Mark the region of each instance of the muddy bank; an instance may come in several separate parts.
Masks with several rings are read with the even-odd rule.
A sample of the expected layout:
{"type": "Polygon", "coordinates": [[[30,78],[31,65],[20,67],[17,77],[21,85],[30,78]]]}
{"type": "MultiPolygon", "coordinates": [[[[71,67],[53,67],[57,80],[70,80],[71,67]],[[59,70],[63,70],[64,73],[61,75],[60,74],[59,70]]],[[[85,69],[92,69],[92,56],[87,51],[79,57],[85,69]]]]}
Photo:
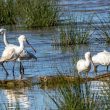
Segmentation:
{"type": "Polygon", "coordinates": [[[99,75],[92,78],[91,77],[85,78],[80,77],[68,76],[62,75],[48,76],[38,77],[36,76],[32,77],[28,77],[24,79],[20,79],[14,80],[16,79],[10,80],[0,80],[0,87],[3,88],[11,89],[18,88],[30,87],[34,85],[38,85],[36,84],[41,85],[39,86],[43,89],[47,88],[45,89],[52,89],[57,88],[57,87],[62,85],[63,83],[64,85],[64,81],[65,82],[69,84],[72,84],[81,83],[81,84],[86,82],[93,81],[105,81],[109,80],[110,76],[110,73],[104,73],[103,75],[99,75]]]}

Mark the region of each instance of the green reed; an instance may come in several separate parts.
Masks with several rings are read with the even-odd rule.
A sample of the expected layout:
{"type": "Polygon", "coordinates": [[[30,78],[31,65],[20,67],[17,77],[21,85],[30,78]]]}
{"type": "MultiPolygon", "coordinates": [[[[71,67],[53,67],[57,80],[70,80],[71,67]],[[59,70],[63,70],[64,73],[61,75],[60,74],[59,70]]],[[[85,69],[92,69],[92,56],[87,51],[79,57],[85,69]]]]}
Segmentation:
{"type": "Polygon", "coordinates": [[[98,96],[97,94],[95,97],[94,93],[91,93],[90,88],[90,83],[86,83],[80,84],[80,82],[78,81],[72,85],[71,85],[67,82],[64,81],[64,82],[61,88],[58,89],[59,96],[60,97],[56,99],[51,96],[49,96],[56,105],[58,108],[58,110],[100,110],[97,108],[101,107],[99,105],[99,99],[96,98],[96,96],[98,97],[98,96]]]}
{"type": "Polygon", "coordinates": [[[110,78],[107,79],[107,80],[103,82],[101,93],[101,97],[102,97],[100,101],[102,106],[101,106],[103,110],[110,110],[110,78]]]}
{"type": "Polygon", "coordinates": [[[14,1],[15,0],[10,0],[4,1],[6,0],[0,0],[0,24],[3,25],[12,25],[17,23],[16,18],[16,13],[17,9],[16,11],[16,5],[14,1]]]}
{"type": "Polygon", "coordinates": [[[49,96],[53,102],[54,102],[58,109],[59,110],[110,110],[110,78],[108,77],[100,79],[102,80],[94,81],[87,81],[85,78],[85,82],[81,82],[80,78],[74,81],[74,83],[67,81],[62,77],[60,77],[62,81],[62,83],[57,90],[57,92],[58,96],[56,97],[52,97],[50,94],[49,96]]]}
{"type": "Polygon", "coordinates": [[[27,27],[31,27],[46,26],[51,26],[56,25],[57,21],[57,8],[54,7],[56,6],[54,6],[56,2],[55,2],[52,0],[27,0],[25,3],[25,0],[19,1],[21,0],[17,0],[17,3],[20,8],[20,13],[21,11],[23,16],[21,17],[24,19],[23,23],[24,21],[24,25],[25,23],[27,27]]]}
{"type": "Polygon", "coordinates": [[[15,24],[20,25],[25,25],[27,27],[37,27],[41,26],[39,27],[46,26],[52,26],[57,24],[58,15],[58,11],[55,5],[57,4],[55,3],[58,3],[53,0],[26,0],[28,1],[22,0],[9,0],[3,1],[5,0],[0,0],[0,21],[1,25],[11,25],[15,24]]]}
{"type": "Polygon", "coordinates": [[[72,18],[73,20],[68,22],[71,22],[67,25],[66,25],[62,28],[60,28],[60,44],[65,46],[70,45],[83,44],[87,44],[89,39],[91,30],[92,22],[92,17],[90,17],[86,22],[86,18],[85,18],[81,16],[81,18],[76,17],[72,18]]]}
{"type": "Polygon", "coordinates": [[[100,18],[98,15],[99,22],[100,20],[100,25],[97,27],[101,33],[101,36],[106,39],[104,40],[108,43],[110,43],[110,27],[109,20],[108,19],[110,18],[100,18]]]}

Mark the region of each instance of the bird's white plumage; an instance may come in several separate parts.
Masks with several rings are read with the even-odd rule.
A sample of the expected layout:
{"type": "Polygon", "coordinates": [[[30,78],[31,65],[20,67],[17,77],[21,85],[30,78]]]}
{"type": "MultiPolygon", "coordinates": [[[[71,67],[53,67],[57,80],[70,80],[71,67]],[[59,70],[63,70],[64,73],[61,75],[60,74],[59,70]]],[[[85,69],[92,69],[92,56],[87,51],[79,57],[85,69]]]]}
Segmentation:
{"type": "Polygon", "coordinates": [[[15,60],[18,56],[19,58],[19,56],[22,52],[24,48],[24,43],[26,40],[25,36],[23,35],[21,35],[18,39],[18,40],[20,44],[19,46],[8,46],[10,47],[7,46],[4,50],[2,54],[2,55],[1,59],[8,58],[9,60],[9,56],[11,61],[14,57],[15,60]],[[10,56],[11,56],[11,57],[10,58],[10,56]]]}
{"type": "Polygon", "coordinates": [[[78,61],[76,66],[78,73],[85,71],[88,73],[90,71],[91,67],[91,53],[90,52],[86,52],[85,55],[85,59],[81,59],[78,61]]]}
{"type": "Polygon", "coordinates": [[[78,73],[82,72],[83,71],[89,71],[90,69],[90,63],[85,61],[85,60],[82,59],[77,62],[77,67],[78,73]]]}
{"type": "MultiPolygon", "coordinates": [[[[8,74],[8,73],[6,69],[3,64],[5,62],[10,61],[14,61],[12,60],[16,61],[16,60],[20,61],[20,74],[23,73],[24,75],[24,68],[20,60],[29,59],[33,59],[31,58],[36,59],[37,59],[36,56],[35,56],[31,53],[26,51],[24,48],[24,44],[25,40],[29,45],[29,43],[24,35],[20,35],[18,38],[19,44],[19,46],[11,44],[9,44],[6,38],[6,29],[0,29],[0,32],[3,33],[4,40],[5,48],[0,59],[0,63],[3,67],[6,72],[7,76],[8,74]]],[[[14,65],[13,67],[13,76],[14,74],[14,65]]],[[[31,46],[34,51],[35,51],[33,47],[31,46]]],[[[15,63],[14,64],[15,66],[15,63]]]]}
{"type": "MultiPolygon", "coordinates": [[[[15,45],[13,44],[9,44],[6,37],[6,29],[1,28],[0,31],[0,32],[4,34],[3,35],[4,41],[3,39],[5,46],[6,49],[7,47],[9,51],[9,49],[14,49],[17,55],[18,54],[19,54],[21,50],[22,47],[23,50],[19,56],[19,59],[23,60],[26,59],[33,59],[31,58],[36,59],[37,59],[37,57],[31,53],[27,51],[24,49],[24,44],[23,46],[22,40],[25,39],[26,40],[25,36],[24,35],[20,35],[18,39],[20,46],[15,45]]],[[[5,50],[2,55],[2,57],[4,57],[8,54],[7,53],[5,50]],[[5,54],[6,54],[6,55],[5,56],[5,54]]]]}
{"type": "Polygon", "coordinates": [[[0,63],[6,62],[11,60],[15,60],[17,58],[17,54],[15,53],[15,49],[10,49],[12,48],[8,49],[5,49],[3,52],[3,54],[6,54],[0,58],[0,63]],[[7,53],[8,53],[8,54],[7,55],[7,53]]]}
{"type": "Polygon", "coordinates": [[[109,52],[105,50],[102,52],[100,52],[93,56],[92,59],[93,62],[95,66],[101,65],[108,66],[110,65],[110,52],[109,52]]]}

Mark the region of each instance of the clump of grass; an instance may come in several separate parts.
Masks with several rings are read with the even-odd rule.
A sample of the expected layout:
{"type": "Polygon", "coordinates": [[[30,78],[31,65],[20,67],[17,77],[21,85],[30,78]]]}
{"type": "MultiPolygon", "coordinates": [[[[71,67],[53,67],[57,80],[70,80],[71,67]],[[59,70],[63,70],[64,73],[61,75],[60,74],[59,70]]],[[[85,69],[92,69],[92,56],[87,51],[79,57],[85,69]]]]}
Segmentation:
{"type": "Polygon", "coordinates": [[[110,20],[106,19],[108,18],[102,19],[98,16],[100,22],[100,26],[99,24],[98,28],[100,31],[102,36],[108,44],[109,42],[110,44],[110,24],[107,22],[110,20]]]}
{"type": "Polygon", "coordinates": [[[16,16],[16,5],[15,0],[5,0],[7,1],[3,0],[0,0],[0,24],[5,25],[12,25],[17,23],[16,18],[17,14],[16,16]]]}
{"type": "Polygon", "coordinates": [[[102,96],[101,100],[102,98],[101,103],[103,105],[102,109],[105,110],[109,110],[110,108],[110,78],[107,79],[107,80],[103,82],[101,93],[101,98],[102,96]]]}
{"type": "Polygon", "coordinates": [[[63,87],[58,90],[59,94],[60,97],[56,99],[50,96],[50,97],[54,103],[55,103],[58,108],[58,110],[98,110],[99,106],[98,103],[98,99],[95,98],[95,95],[90,92],[90,84],[85,83],[81,85],[82,84],[78,83],[78,81],[73,85],[71,86],[67,83],[69,82],[64,82],[63,85],[64,83],[63,87]]]}
{"type": "Polygon", "coordinates": [[[69,21],[71,22],[63,28],[60,29],[60,44],[65,46],[70,45],[83,44],[87,44],[88,42],[88,38],[89,40],[91,29],[92,21],[91,17],[88,21],[85,21],[85,18],[81,18],[84,20],[81,21],[83,24],[84,25],[80,25],[80,21],[76,20],[78,19],[76,17],[75,20],[71,21],[73,22],[69,21]]]}
{"type": "Polygon", "coordinates": [[[25,0],[20,1],[22,0],[17,0],[17,4],[19,8],[20,7],[19,13],[21,13],[21,19],[24,19],[20,21],[22,21],[22,23],[23,23],[28,27],[33,27],[52,26],[57,24],[57,18],[58,16],[57,11],[58,11],[56,7],[55,6],[56,2],[52,0],[29,0],[25,1],[25,0]]]}
{"type": "Polygon", "coordinates": [[[24,24],[26,28],[27,27],[37,27],[48,26],[52,26],[57,24],[58,14],[57,9],[59,9],[55,6],[57,2],[56,2],[53,0],[26,0],[28,1],[22,0],[0,0],[0,24],[3,25],[13,25],[17,24],[18,26],[18,24],[23,26],[24,24]]]}

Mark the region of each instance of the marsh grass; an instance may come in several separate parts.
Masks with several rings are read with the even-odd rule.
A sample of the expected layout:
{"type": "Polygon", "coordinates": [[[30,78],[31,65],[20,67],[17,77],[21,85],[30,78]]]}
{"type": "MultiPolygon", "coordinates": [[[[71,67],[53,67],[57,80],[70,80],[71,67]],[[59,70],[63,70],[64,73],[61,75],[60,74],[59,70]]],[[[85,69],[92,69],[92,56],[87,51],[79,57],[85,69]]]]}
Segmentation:
{"type": "Polygon", "coordinates": [[[5,25],[12,25],[17,23],[16,18],[17,15],[16,14],[17,9],[16,11],[16,5],[14,1],[15,0],[10,0],[4,1],[6,0],[0,0],[0,24],[5,25]]]}
{"type": "Polygon", "coordinates": [[[58,97],[53,97],[50,95],[48,95],[55,104],[57,106],[58,110],[110,110],[110,78],[106,78],[108,79],[103,81],[102,79],[99,81],[92,81],[90,82],[86,81],[82,83],[81,84],[80,80],[75,81],[72,85],[72,82],[71,84],[65,80],[64,80],[62,76],[62,86],[59,86],[58,90],[57,88],[58,97]]]}
{"type": "Polygon", "coordinates": [[[56,2],[53,0],[26,0],[28,1],[22,0],[9,0],[3,1],[5,0],[0,0],[0,21],[1,25],[25,25],[25,27],[43,27],[41,26],[45,27],[52,26],[57,24],[58,15],[57,11],[58,13],[57,7],[55,6],[57,2],[56,2]]]}
{"type": "Polygon", "coordinates": [[[98,102],[100,101],[94,97],[96,96],[94,94],[90,92],[90,84],[84,83],[85,84],[80,84],[80,82],[76,81],[77,82],[73,84],[75,85],[70,85],[69,83],[64,81],[63,85],[62,87],[58,89],[58,92],[60,97],[56,99],[50,96],[49,96],[56,105],[58,108],[58,110],[100,110],[98,109],[99,105],[98,102]]]}
{"type": "Polygon", "coordinates": [[[67,31],[66,33],[66,31],[61,29],[60,34],[60,40],[62,45],[71,45],[75,44],[73,45],[80,44],[87,44],[88,40],[88,38],[89,32],[88,34],[86,30],[85,33],[83,29],[81,29],[75,30],[77,29],[71,26],[73,25],[70,25],[70,26],[67,31]]]}
{"type": "Polygon", "coordinates": [[[55,2],[52,0],[27,0],[25,3],[25,0],[19,1],[21,0],[17,0],[18,2],[17,1],[18,6],[22,7],[20,8],[20,12],[23,13],[20,15],[24,15],[21,17],[25,20],[21,22],[23,22],[28,27],[41,27],[48,26],[46,27],[56,25],[57,21],[57,8],[54,7],[56,6],[54,6],[56,2],[55,2]]]}
{"type": "MultiPolygon", "coordinates": [[[[91,36],[92,19],[92,17],[91,17],[87,19],[82,16],[79,17],[81,18],[75,17],[71,18],[71,19],[68,24],[65,25],[59,29],[60,31],[60,45],[66,46],[69,45],[85,44],[88,44],[89,37],[91,36]]],[[[57,45],[57,42],[56,43],[57,45]]]]}
{"type": "Polygon", "coordinates": [[[100,25],[97,27],[100,32],[101,32],[101,36],[104,38],[107,43],[110,43],[110,23],[107,21],[109,21],[108,18],[102,18],[102,19],[97,15],[98,18],[100,22],[100,25]]]}
{"type": "Polygon", "coordinates": [[[102,88],[103,88],[101,91],[101,98],[102,96],[101,101],[102,106],[103,104],[102,109],[105,110],[110,110],[110,78],[107,79],[109,80],[106,80],[103,84],[102,88]]]}

